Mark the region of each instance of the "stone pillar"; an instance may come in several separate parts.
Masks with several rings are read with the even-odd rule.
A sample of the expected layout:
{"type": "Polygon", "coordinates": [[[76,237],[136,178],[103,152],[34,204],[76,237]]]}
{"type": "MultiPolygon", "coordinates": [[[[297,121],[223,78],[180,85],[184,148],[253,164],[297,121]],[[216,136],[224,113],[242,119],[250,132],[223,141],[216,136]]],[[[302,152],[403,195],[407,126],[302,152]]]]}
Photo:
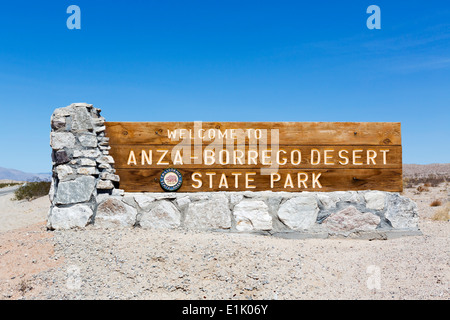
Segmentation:
{"type": "Polygon", "coordinates": [[[115,175],[114,160],[109,154],[109,138],[105,137],[105,119],[99,115],[101,110],[88,103],[75,103],[65,107],[56,109],[51,117],[51,126],[50,145],[52,149],[52,158],[53,170],[52,183],[49,195],[51,203],[47,226],[50,229],[67,229],[77,227],[83,227],[93,222],[97,206],[97,198],[100,193],[115,194],[120,193],[120,190],[114,189],[118,186],[119,176],[115,175]]]}

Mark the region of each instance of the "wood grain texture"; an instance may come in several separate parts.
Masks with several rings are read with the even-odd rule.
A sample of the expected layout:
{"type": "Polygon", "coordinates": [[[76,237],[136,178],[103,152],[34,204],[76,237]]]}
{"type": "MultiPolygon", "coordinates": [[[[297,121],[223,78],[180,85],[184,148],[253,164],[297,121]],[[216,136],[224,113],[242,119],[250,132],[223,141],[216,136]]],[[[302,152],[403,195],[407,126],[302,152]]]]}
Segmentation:
{"type": "MultiPolygon", "coordinates": [[[[268,130],[279,129],[279,145],[382,145],[386,146],[401,145],[401,134],[400,123],[368,122],[244,122],[202,122],[202,128],[206,130],[211,129],[223,130],[228,129],[263,129],[268,130]]],[[[172,141],[168,136],[167,130],[184,129],[194,129],[194,122],[105,122],[107,135],[110,139],[110,145],[122,144],[139,145],[145,144],[156,145],[176,145],[182,140],[172,141]]],[[[205,144],[210,144],[212,141],[201,141],[205,144]]],[[[271,143],[270,139],[265,143],[271,143]]]]}
{"type": "Polygon", "coordinates": [[[106,136],[110,138],[111,154],[115,160],[115,167],[121,180],[120,187],[128,192],[162,192],[158,179],[164,169],[172,167],[181,171],[184,181],[178,192],[221,191],[315,191],[378,190],[396,192],[402,191],[402,152],[400,123],[366,122],[235,122],[203,122],[201,126],[203,135],[213,131],[231,135],[233,130],[239,136],[228,145],[226,139],[221,140],[199,139],[195,141],[203,150],[212,148],[216,153],[227,148],[231,157],[228,163],[220,164],[218,156],[213,164],[207,165],[204,161],[179,164],[173,161],[176,149],[180,149],[182,154],[191,152],[190,156],[202,156],[194,152],[192,135],[196,136],[199,127],[193,122],[106,122],[106,136]],[[288,163],[279,166],[278,172],[280,180],[271,185],[269,175],[264,175],[261,170],[270,167],[262,164],[262,150],[277,148],[271,146],[272,141],[270,136],[275,128],[279,135],[278,148],[283,151],[280,155],[282,162],[285,157],[288,163]],[[299,185],[297,180],[299,171],[303,180],[308,175],[307,183],[311,183],[314,177],[320,175],[319,181],[322,187],[312,188],[312,185],[305,189],[305,181],[299,185]],[[169,139],[168,131],[184,129],[185,138],[169,139]],[[199,188],[192,187],[199,181],[192,181],[192,173],[202,174],[203,185],[199,188]],[[244,152],[244,158],[233,163],[233,152],[236,148],[244,152]],[[246,188],[244,176],[248,173],[256,173],[248,177],[256,188],[246,188]],[[249,149],[259,151],[256,161],[249,161],[248,156],[249,149]],[[250,134],[258,129],[269,134],[267,138],[263,133],[258,141],[250,134]],[[313,155],[321,154],[321,161],[316,165],[312,160],[312,148],[318,151],[313,155]],[[148,156],[151,150],[152,156],[151,164],[141,158],[143,151],[148,156]],[[131,149],[134,152],[136,163],[128,162],[131,149]],[[349,159],[348,164],[338,152],[342,150],[347,150],[342,154],[349,159]],[[235,185],[236,178],[242,177],[236,189],[235,185]],[[298,153],[301,153],[301,162],[298,163],[298,153]],[[357,157],[353,160],[353,151],[357,157]],[[167,150],[165,157],[160,157],[167,150]],[[213,183],[209,186],[210,178],[213,183]],[[226,189],[224,179],[228,185],[226,189]],[[294,158],[289,157],[295,153],[294,158]],[[292,188],[291,181],[287,177],[292,178],[292,188]]]}
{"type": "MultiPolygon", "coordinates": [[[[322,191],[326,192],[333,191],[379,190],[383,191],[398,192],[402,191],[402,169],[324,169],[312,170],[310,169],[300,170],[281,169],[277,172],[282,176],[279,182],[274,183],[274,188],[271,188],[270,181],[270,175],[261,175],[259,170],[253,170],[239,171],[231,169],[222,169],[202,171],[193,169],[186,169],[178,168],[183,177],[183,183],[178,192],[218,191],[263,191],[267,190],[276,191],[290,191],[294,192],[305,191],[322,191]],[[307,189],[302,185],[299,189],[297,178],[299,171],[308,174],[307,189]],[[192,178],[193,172],[201,172],[203,184],[202,188],[196,189],[192,185],[198,185],[192,178]],[[312,188],[312,173],[321,174],[319,178],[322,188],[312,188]],[[256,188],[245,188],[245,173],[256,173],[248,177],[255,180],[248,183],[256,188]],[[223,187],[219,188],[220,180],[223,173],[227,176],[228,188],[223,187]],[[291,175],[293,187],[284,188],[288,172],[291,175]],[[242,174],[238,178],[239,187],[235,189],[235,176],[232,175],[233,172],[242,174]],[[209,187],[209,176],[205,173],[214,173],[212,188],[209,187]]],[[[128,192],[160,192],[164,191],[159,184],[159,178],[162,170],[156,169],[117,169],[117,174],[121,177],[120,187],[128,192]]]]}
{"type": "MultiPolygon", "coordinates": [[[[398,169],[402,167],[402,146],[396,146],[387,147],[383,146],[320,146],[316,147],[294,146],[281,146],[278,150],[274,149],[274,158],[272,162],[276,163],[276,152],[280,149],[279,158],[280,163],[286,162],[285,166],[280,164],[280,168],[310,169],[325,168],[365,169],[369,168],[378,169],[398,169]],[[387,150],[385,164],[382,150],[387,150]],[[310,160],[318,161],[320,156],[319,164],[312,164],[310,160]],[[346,157],[350,163],[345,165],[346,157]],[[342,150],[347,151],[341,153],[342,157],[338,154],[342,150]],[[328,157],[325,165],[325,153],[328,157]],[[367,157],[373,157],[373,161],[367,157]]],[[[115,161],[115,168],[148,168],[162,169],[168,166],[175,166],[176,157],[172,146],[134,145],[114,145],[110,151],[115,161]],[[136,160],[136,164],[128,162],[132,150],[136,160]],[[169,164],[167,165],[158,165],[158,162],[169,164]],[[148,163],[151,153],[151,164],[148,163]],[[165,155],[163,151],[168,151],[165,155]]],[[[241,169],[271,167],[262,163],[262,150],[273,150],[269,147],[262,149],[255,148],[253,155],[257,152],[257,157],[254,161],[248,157],[249,146],[244,146],[241,151],[235,152],[236,148],[229,148],[228,155],[219,152],[225,148],[212,149],[215,155],[214,164],[210,165],[205,165],[202,156],[207,146],[203,146],[198,157],[202,160],[202,164],[196,164],[190,157],[196,156],[193,148],[181,149],[179,153],[182,157],[185,153],[187,158],[180,167],[187,168],[202,168],[206,170],[213,168],[232,168],[241,169]],[[220,161],[220,155],[222,155],[222,165],[220,161]],[[236,155],[241,158],[234,159],[236,155]]],[[[265,158],[266,163],[270,163],[271,159],[265,158]]],[[[271,153],[266,153],[265,157],[270,157],[271,153]]]]}

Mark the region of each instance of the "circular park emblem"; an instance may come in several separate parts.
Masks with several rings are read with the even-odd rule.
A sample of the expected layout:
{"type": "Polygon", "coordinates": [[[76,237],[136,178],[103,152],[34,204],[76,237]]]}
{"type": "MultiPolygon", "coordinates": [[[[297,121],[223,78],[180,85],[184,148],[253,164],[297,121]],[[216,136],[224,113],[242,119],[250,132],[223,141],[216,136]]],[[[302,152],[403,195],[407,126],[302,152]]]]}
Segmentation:
{"type": "Polygon", "coordinates": [[[167,191],[175,191],[179,189],[181,187],[182,183],[182,176],[180,172],[176,169],[172,168],[169,168],[164,170],[161,174],[160,179],[160,184],[163,189],[167,191]]]}

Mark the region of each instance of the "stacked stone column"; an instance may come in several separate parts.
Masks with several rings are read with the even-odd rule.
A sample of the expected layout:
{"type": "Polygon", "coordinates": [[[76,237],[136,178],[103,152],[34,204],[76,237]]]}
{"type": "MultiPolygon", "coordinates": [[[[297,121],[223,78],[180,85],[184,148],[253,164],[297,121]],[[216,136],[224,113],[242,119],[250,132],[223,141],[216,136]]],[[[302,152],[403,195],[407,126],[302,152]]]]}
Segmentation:
{"type": "Polygon", "coordinates": [[[48,218],[48,229],[65,229],[77,227],[84,227],[88,224],[93,222],[95,216],[98,195],[102,193],[113,194],[121,192],[117,188],[120,176],[115,175],[114,160],[109,154],[109,139],[105,135],[105,119],[99,115],[101,110],[85,103],[75,103],[66,107],[56,109],[51,117],[51,126],[50,145],[52,149],[53,176],[50,194],[51,207],[48,218]]]}

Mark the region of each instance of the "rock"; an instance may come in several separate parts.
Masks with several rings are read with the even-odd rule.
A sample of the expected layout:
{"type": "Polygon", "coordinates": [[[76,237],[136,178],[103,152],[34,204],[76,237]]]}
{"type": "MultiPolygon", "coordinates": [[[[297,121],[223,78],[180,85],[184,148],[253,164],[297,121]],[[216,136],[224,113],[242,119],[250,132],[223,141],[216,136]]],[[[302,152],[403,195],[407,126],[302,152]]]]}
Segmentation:
{"type": "Polygon", "coordinates": [[[191,202],[186,213],[185,222],[185,227],[189,229],[203,230],[212,229],[227,229],[231,228],[231,219],[228,199],[224,194],[220,193],[218,194],[212,194],[209,196],[209,200],[195,202],[191,202]]]}
{"type": "Polygon", "coordinates": [[[107,228],[126,227],[130,227],[134,226],[136,222],[137,210],[131,206],[126,204],[117,198],[109,197],[98,205],[96,214],[95,219],[95,224],[101,227],[107,228]]]}
{"type": "Polygon", "coordinates": [[[97,189],[104,190],[109,190],[114,188],[114,187],[113,183],[109,180],[99,180],[97,183],[97,189]]]}
{"type": "Polygon", "coordinates": [[[336,202],[339,201],[339,198],[330,196],[330,195],[319,193],[318,192],[317,197],[325,209],[331,209],[336,208],[336,202]]]}
{"type": "Polygon", "coordinates": [[[283,223],[290,228],[296,230],[303,230],[311,228],[315,224],[319,210],[318,206],[317,201],[312,193],[311,195],[304,195],[289,199],[285,203],[281,204],[278,212],[278,216],[283,223]]]}
{"type": "Polygon", "coordinates": [[[95,175],[97,174],[96,169],[95,167],[81,167],[77,169],[77,174],[86,175],[95,175]]]}
{"type": "Polygon", "coordinates": [[[138,194],[133,196],[135,201],[142,210],[148,210],[149,206],[155,201],[155,198],[149,195],[142,194],[138,194]]]}
{"type": "Polygon", "coordinates": [[[49,192],[49,199],[51,203],[54,201],[55,191],[56,193],[55,186],[55,178],[52,178],[51,181],[49,192]]]}
{"type": "Polygon", "coordinates": [[[233,213],[236,221],[236,229],[239,231],[264,230],[272,230],[272,218],[269,214],[269,209],[265,202],[260,200],[243,200],[236,205],[235,205],[233,213]]]}
{"type": "Polygon", "coordinates": [[[346,233],[354,231],[370,231],[374,230],[380,222],[380,218],[370,212],[362,213],[353,206],[349,206],[349,207],[332,214],[324,220],[323,225],[329,230],[335,232],[346,232],[346,233]]]}
{"type": "Polygon", "coordinates": [[[189,198],[189,196],[183,196],[185,197],[177,198],[176,202],[178,206],[182,211],[186,209],[189,205],[191,202],[189,198]]]}
{"type": "MultiPolygon", "coordinates": [[[[107,193],[98,193],[95,198],[96,198],[96,203],[98,204],[106,200],[111,197],[111,194],[107,193]]],[[[124,202],[128,204],[125,200],[126,199],[122,199],[124,202]]]]}
{"type": "Polygon", "coordinates": [[[78,139],[83,147],[97,147],[97,136],[94,134],[84,134],[78,136],[78,139]]]}
{"type": "Polygon", "coordinates": [[[96,165],[96,161],[91,159],[85,158],[83,158],[79,160],[79,165],[82,166],[88,166],[95,167],[96,165]]]}
{"type": "Polygon", "coordinates": [[[61,129],[65,128],[66,124],[66,118],[64,117],[58,116],[56,117],[52,117],[51,122],[51,128],[56,131],[60,129],[61,129]]]}
{"type": "Polygon", "coordinates": [[[156,193],[151,193],[151,196],[155,198],[155,200],[175,199],[176,199],[178,195],[176,192],[154,192],[156,193]]]}
{"type": "Polygon", "coordinates": [[[275,213],[278,211],[279,207],[280,204],[283,198],[283,196],[281,195],[277,195],[273,194],[266,198],[266,200],[269,208],[269,212],[275,213]]]}
{"type": "Polygon", "coordinates": [[[85,227],[90,221],[93,215],[93,211],[88,205],[82,204],[78,204],[68,207],[54,207],[50,210],[48,218],[48,227],[52,229],[59,230],[65,230],[78,227],[79,228],[85,227]]]}
{"type": "Polygon", "coordinates": [[[100,151],[97,149],[90,149],[86,150],[74,150],[73,155],[74,158],[80,158],[78,157],[89,158],[97,158],[101,156],[102,155],[100,151]]]}
{"type": "Polygon", "coordinates": [[[52,152],[52,158],[53,162],[57,165],[66,163],[70,161],[71,159],[71,157],[66,150],[58,150],[52,152]]]}
{"type": "Polygon", "coordinates": [[[230,196],[230,202],[232,206],[236,205],[238,203],[243,199],[243,195],[238,193],[232,193],[230,196]]]}
{"type": "Polygon", "coordinates": [[[99,145],[106,146],[110,145],[109,144],[109,139],[110,141],[109,137],[98,137],[99,145]]]}
{"type": "Polygon", "coordinates": [[[140,218],[139,223],[142,228],[155,228],[159,229],[174,228],[180,226],[180,222],[181,216],[180,211],[170,202],[166,200],[162,200],[157,202],[156,206],[155,206],[149,211],[143,212],[140,218]]]}
{"type": "Polygon", "coordinates": [[[195,202],[196,201],[208,200],[210,199],[212,194],[210,193],[205,192],[201,192],[199,193],[192,193],[192,194],[188,196],[190,196],[190,200],[195,202]]]}
{"type": "Polygon", "coordinates": [[[411,199],[403,197],[395,193],[390,195],[388,201],[388,207],[385,214],[386,219],[388,219],[393,227],[397,229],[411,229],[418,230],[418,211],[416,203],[411,200],[411,199]]]}
{"type": "Polygon", "coordinates": [[[363,204],[364,200],[363,198],[358,192],[354,191],[337,191],[332,193],[329,195],[333,198],[337,197],[340,201],[351,203],[359,204],[363,204]]]}
{"type": "Polygon", "coordinates": [[[83,176],[71,181],[61,182],[59,183],[56,194],[55,201],[56,204],[71,204],[89,201],[94,191],[95,185],[95,178],[91,176],[83,176]]]}
{"type": "Polygon", "coordinates": [[[53,113],[52,118],[55,117],[66,117],[72,115],[73,111],[73,107],[71,106],[66,106],[68,107],[59,108],[55,109],[53,113]]]}
{"type": "Polygon", "coordinates": [[[65,148],[63,147],[69,148],[73,148],[75,144],[75,137],[72,133],[68,132],[52,132],[50,136],[50,146],[51,146],[53,150],[59,150],[65,148]]]}
{"type": "MultiPolygon", "coordinates": [[[[72,129],[71,127],[72,132],[86,132],[91,131],[93,130],[93,126],[91,121],[91,117],[88,111],[87,112],[87,107],[82,105],[76,105],[73,112],[72,129]]],[[[74,106],[73,103],[72,106],[74,106]]]]}
{"type": "Polygon", "coordinates": [[[112,190],[112,195],[115,196],[123,196],[125,195],[125,191],[122,189],[118,189],[114,188],[116,189],[112,190]]]}
{"type": "Polygon", "coordinates": [[[98,117],[100,118],[92,119],[92,124],[93,122],[94,126],[103,126],[105,122],[105,118],[103,117],[98,117]]]}
{"type": "Polygon", "coordinates": [[[111,170],[112,168],[112,166],[110,164],[106,163],[101,163],[103,164],[99,164],[98,166],[100,169],[104,169],[111,170]]]}
{"type": "Polygon", "coordinates": [[[77,102],[79,103],[73,103],[69,106],[73,107],[77,108],[75,107],[88,108],[92,108],[93,106],[92,104],[77,102]]]}
{"type": "Polygon", "coordinates": [[[59,165],[58,167],[57,165],[56,172],[59,180],[62,180],[68,176],[72,175],[73,173],[73,172],[72,168],[68,165],[59,165]]]}
{"type": "Polygon", "coordinates": [[[369,209],[379,210],[383,210],[385,206],[386,194],[385,192],[377,191],[371,191],[363,193],[366,203],[366,207],[369,209]]]}
{"type": "Polygon", "coordinates": [[[97,126],[96,125],[95,130],[96,133],[105,131],[106,130],[106,126],[97,126]]]}
{"type": "Polygon", "coordinates": [[[243,191],[242,193],[244,198],[253,198],[258,196],[258,193],[256,193],[252,191],[243,191]]]}
{"type": "Polygon", "coordinates": [[[117,175],[111,174],[106,172],[102,172],[100,175],[101,180],[102,179],[109,180],[116,182],[119,182],[120,180],[119,176],[117,175]]]}
{"type": "Polygon", "coordinates": [[[97,160],[98,163],[103,164],[101,163],[113,164],[115,163],[113,158],[111,157],[113,156],[102,155],[104,156],[99,157],[97,160]]]}

